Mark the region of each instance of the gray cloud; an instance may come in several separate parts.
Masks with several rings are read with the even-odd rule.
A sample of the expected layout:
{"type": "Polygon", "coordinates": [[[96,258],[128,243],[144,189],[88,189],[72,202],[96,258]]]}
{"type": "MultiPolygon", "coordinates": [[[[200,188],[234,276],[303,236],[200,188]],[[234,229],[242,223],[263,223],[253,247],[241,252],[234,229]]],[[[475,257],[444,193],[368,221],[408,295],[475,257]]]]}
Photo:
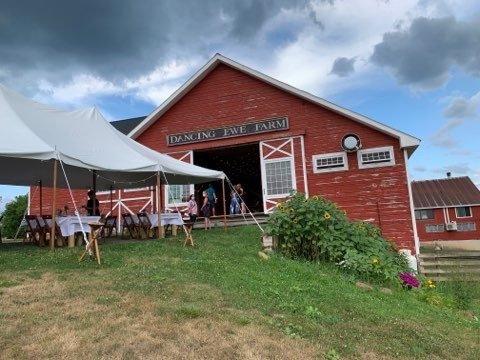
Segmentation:
{"type": "Polygon", "coordinates": [[[437,168],[433,169],[433,172],[446,174],[447,172],[451,172],[453,177],[454,176],[459,175],[464,175],[473,173],[474,171],[468,164],[464,163],[459,163],[461,164],[452,164],[444,166],[440,168],[437,168]]]}
{"type": "Polygon", "coordinates": [[[441,18],[426,18],[422,17],[414,20],[408,29],[395,31],[384,34],[382,42],[376,45],[371,59],[375,64],[389,68],[400,83],[411,85],[426,89],[438,87],[448,80],[450,68],[456,65],[471,75],[480,76],[480,18],[469,22],[458,21],[453,17],[441,18]]]}
{"type": "Polygon", "coordinates": [[[446,148],[454,148],[459,145],[457,141],[453,139],[451,132],[456,128],[464,123],[464,119],[454,119],[449,121],[431,136],[431,141],[433,145],[446,148]]]}
{"type": "Polygon", "coordinates": [[[251,42],[266,22],[284,9],[306,7],[306,0],[267,0],[260,2],[251,0],[239,1],[205,0],[166,1],[146,0],[101,0],[68,1],[60,0],[36,1],[2,0],[0,19],[0,82],[14,82],[17,88],[22,81],[25,86],[34,86],[38,78],[45,78],[52,83],[63,83],[75,73],[87,72],[111,81],[128,78],[147,73],[166,61],[194,53],[198,56],[208,57],[219,43],[234,41],[245,43],[251,42]]]}
{"type": "Polygon", "coordinates": [[[448,118],[462,118],[460,119],[471,118],[477,116],[480,106],[480,92],[469,98],[463,97],[454,97],[444,111],[444,116],[448,118]]]}
{"type": "Polygon", "coordinates": [[[416,166],[412,169],[415,171],[420,172],[426,172],[427,170],[428,169],[424,166],[420,165],[416,166]]]}
{"type": "Polygon", "coordinates": [[[339,58],[336,58],[333,64],[331,71],[331,73],[341,77],[345,77],[353,73],[355,70],[354,68],[355,58],[337,57],[339,58]]]}

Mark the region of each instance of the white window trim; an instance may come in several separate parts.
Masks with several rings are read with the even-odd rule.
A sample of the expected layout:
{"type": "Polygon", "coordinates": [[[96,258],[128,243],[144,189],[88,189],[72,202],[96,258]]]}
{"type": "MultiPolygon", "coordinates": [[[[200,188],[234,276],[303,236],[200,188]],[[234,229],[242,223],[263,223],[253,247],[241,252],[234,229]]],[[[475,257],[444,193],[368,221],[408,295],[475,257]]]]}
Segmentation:
{"type": "Polygon", "coordinates": [[[459,207],[455,207],[455,212],[456,218],[460,219],[471,218],[473,217],[473,210],[471,206],[461,206],[459,207]],[[459,216],[458,213],[458,208],[469,208],[470,210],[470,216],[459,216]]]}
{"type": "MultiPolygon", "coordinates": [[[[293,156],[290,156],[286,157],[270,159],[264,159],[263,162],[263,166],[266,170],[266,164],[271,163],[286,161],[290,161],[291,174],[292,178],[292,187],[291,191],[296,189],[296,182],[294,164],[294,160],[293,156]]],[[[266,199],[275,198],[279,198],[289,196],[292,194],[290,192],[286,193],[278,194],[268,194],[267,184],[267,180],[265,175],[263,183],[264,182],[263,186],[265,190],[265,192],[264,196],[266,199]]]]}
{"type": "Polygon", "coordinates": [[[371,168],[384,167],[391,166],[395,165],[395,156],[393,146],[388,146],[384,147],[370,148],[359,150],[357,153],[358,168],[361,169],[371,168]],[[389,162],[383,162],[367,164],[363,164],[362,161],[362,154],[373,152],[379,152],[381,151],[389,151],[391,156],[391,158],[389,162]]]}
{"type": "Polygon", "coordinates": [[[348,164],[348,157],[346,153],[347,152],[337,152],[333,153],[329,153],[313,155],[312,158],[313,173],[325,173],[329,172],[346,171],[349,169],[348,164]],[[342,167],[331,167],[317,168],[317,160],[321,159],[330,158],[332,157],[342,157],[344,162],[342,167]]]}
{"type": "Polygon", "coordinates": [[[129,192],[149,191],[153,190],[152,189],[151,187],[147,186],[148,187],[132,188],[122,190],[126,193],[129,192]]]}
{"type": "MultiPolygon", "coordinates": [[[[109,190],[107,191],[99,191],[95,194],[97,195],[95,196],[110,195],[110,192],[109,190]]],[[[116,193],[116,190],[112,190],[112,192],[111,193],[114,194],[116,193]]]]}

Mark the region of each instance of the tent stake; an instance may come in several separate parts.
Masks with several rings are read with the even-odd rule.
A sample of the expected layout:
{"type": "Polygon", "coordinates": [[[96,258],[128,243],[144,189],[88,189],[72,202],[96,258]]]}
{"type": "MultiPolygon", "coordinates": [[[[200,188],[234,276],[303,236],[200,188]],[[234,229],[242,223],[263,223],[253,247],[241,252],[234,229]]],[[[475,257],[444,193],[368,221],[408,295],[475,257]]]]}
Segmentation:
{"type": "Polygon", "coordinates": [[[222,179],[222,186],[223,204],[223,214],[224,230],[227,231],[227,227],[226,212],[226,206],[225,189],[225,179],[222,179]]]}
{"type": "Polygon", "coordinates": [[[53,191],[52,212],[52,219],[51,230],[51,234],[49,242],[50,247],[53,251],[54,247],[54,245],[56,226],[56,203],[57,178],[57,159],[54,160],[53,175],[53,191]]]}

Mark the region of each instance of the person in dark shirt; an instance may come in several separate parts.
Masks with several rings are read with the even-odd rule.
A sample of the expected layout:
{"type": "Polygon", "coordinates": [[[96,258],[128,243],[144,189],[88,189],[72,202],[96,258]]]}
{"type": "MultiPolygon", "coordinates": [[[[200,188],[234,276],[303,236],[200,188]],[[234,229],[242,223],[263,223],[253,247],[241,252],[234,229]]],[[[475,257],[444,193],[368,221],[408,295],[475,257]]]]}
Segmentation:
{"type": "Polygon", "coordinates": [[[95,200],[95,210],[94,212],[93,200],[94,194],[93,190],[89,190],[87,194],[88,196],[87,204],[83,207],[87,210],[87,214],[90,216],[100,216],[99,203],[98,199],[96,197],[95,200]]]}
{"type": "Polygon", "coordinates": [[[207,189],[206,190],[207,197],[211,212],[211,213],[214,217],[216,214],[215,208],[217,201],[217,197],[214,189],[212,184],[209,184],[207,189]]]}

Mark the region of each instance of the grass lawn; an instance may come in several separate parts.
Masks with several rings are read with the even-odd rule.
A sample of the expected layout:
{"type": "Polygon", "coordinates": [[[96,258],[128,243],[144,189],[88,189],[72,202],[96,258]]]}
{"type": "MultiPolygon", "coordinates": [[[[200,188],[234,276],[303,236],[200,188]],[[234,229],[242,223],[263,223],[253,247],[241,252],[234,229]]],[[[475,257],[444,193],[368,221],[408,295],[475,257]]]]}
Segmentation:
{"type": "MultiPolygon", "coordinates": [[[[393,294],[358,289],[352,277],[341,273],[332,265],[288,260],[274,254],[267,262],[258,258],[260,232],[255,227],[231,228],[226,234],[221,228],[206,233],[202,230],[193,231],[197,247],[184,249],[179,238],[106,245],[101,246],[103,263],[100,267],[93,261],[78,262],[80,248],[51,251],[30,246],[0,245],[0,358],[183,358],[187,359],[208,358],[352,358],[425,358],[480,359],[480,323],[463,311],[435,307],[417,300],[413,292],[394,290],[393,294]]],[[[480,304],[477,297],[474,311],[480,316],[480,304]]]]}

